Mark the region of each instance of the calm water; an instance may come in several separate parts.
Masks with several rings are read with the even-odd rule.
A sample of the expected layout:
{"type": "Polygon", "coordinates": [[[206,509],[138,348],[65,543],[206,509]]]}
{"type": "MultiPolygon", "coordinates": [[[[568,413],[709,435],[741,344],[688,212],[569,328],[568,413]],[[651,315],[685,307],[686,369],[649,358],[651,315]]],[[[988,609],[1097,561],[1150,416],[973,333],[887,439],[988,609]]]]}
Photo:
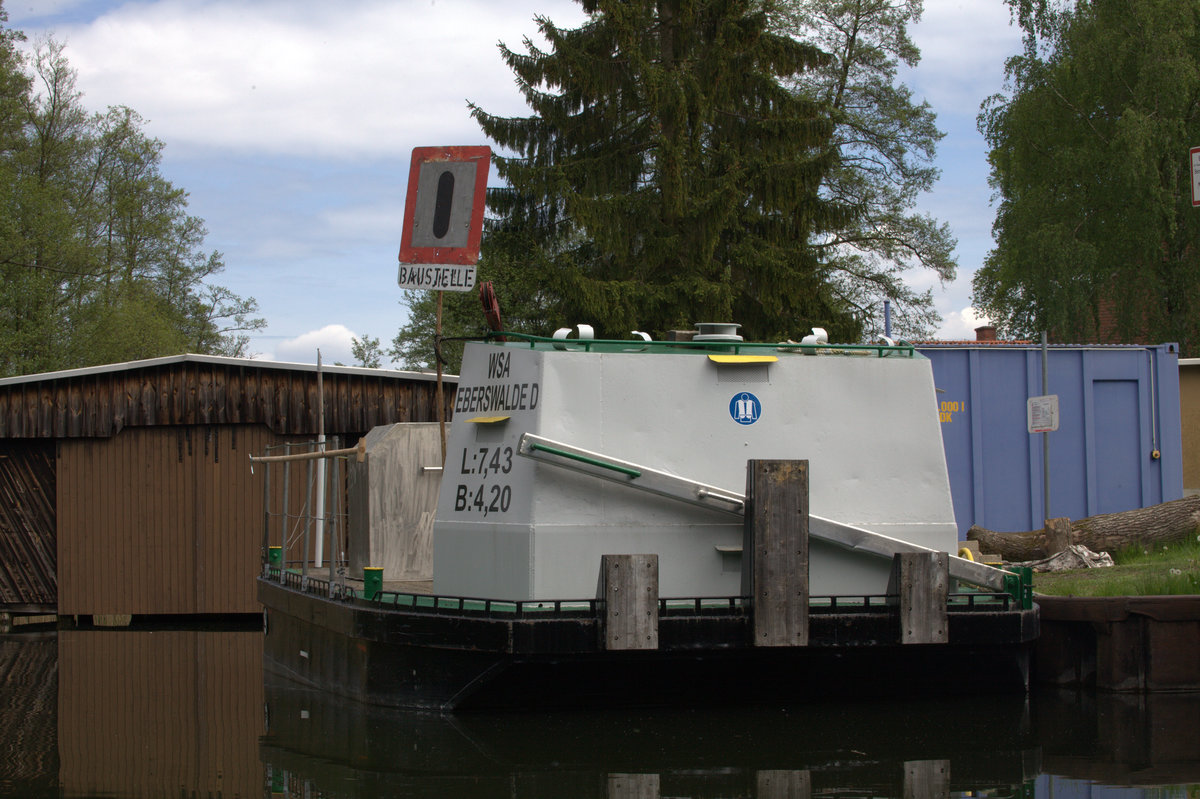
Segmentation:
{"type": "Polygon", "coordinates": [[[442,717],[375,710],[263,678],[259,631],[124,631],[102,630],[0,638],[0,795],[31,797],[371,797],[404,796],[485,797],[896,797],[1018,797],[1022,799],[1200,799],[1200,694],[1143,698],[1057,694],[1032,697],[878,702],[844,701],[777,707],[442,717]]]}

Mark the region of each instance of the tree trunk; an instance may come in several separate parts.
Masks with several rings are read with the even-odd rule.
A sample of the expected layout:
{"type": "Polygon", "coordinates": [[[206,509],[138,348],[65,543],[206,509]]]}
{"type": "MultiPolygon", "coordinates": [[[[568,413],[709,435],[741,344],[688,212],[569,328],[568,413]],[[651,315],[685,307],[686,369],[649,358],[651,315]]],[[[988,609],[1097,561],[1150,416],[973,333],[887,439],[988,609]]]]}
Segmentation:
{"type": "MultiPolygon", "coordinates": [[[[1156,548],[1197,535],[1200,524],[1200,495],[1144,508],[1089,517],[1070,523],[1070,538],[1067,543],[1080,544],[1093,551],[1113,553],[1132,546],[1156,548]]],[[[1062,548],[1065,536],[1062,527],[1065,520],[1056,519],[1047,521],[1047,527],[1040,530],[1005,533],[974,526],[968,530],[967,539],[978,541],[981,551],[999,554],[1005,561],[1029,561],[1050,557],[1062,548]]]]}

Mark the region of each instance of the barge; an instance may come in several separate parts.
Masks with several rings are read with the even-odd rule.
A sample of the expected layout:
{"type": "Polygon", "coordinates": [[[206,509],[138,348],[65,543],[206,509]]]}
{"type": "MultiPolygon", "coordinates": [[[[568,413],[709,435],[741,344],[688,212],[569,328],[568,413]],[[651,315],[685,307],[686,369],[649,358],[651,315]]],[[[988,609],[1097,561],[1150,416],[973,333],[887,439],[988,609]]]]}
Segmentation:
{"type": "Polygon", "coordinates": [[[1030,648],[1039,628],[1027,574],[996,570],[957,556],[957,539],[930,364],[909,345],[829,345],[818,331],[803,343],[759,344],[742,341],[733,325],[701,326],[694,339],[676,342],[593,340],[584,325],[549,339],[502,333],[466,346],[433,527],[431,581],[417,586],[387,582],[387,575],[319,579],[266,556],[257,591],[264,607],[266,668],[280,676],[372,704],[448,711],[480,707],[737,702],[853,691],[862,694],[1028,689],[1030,648]]]}

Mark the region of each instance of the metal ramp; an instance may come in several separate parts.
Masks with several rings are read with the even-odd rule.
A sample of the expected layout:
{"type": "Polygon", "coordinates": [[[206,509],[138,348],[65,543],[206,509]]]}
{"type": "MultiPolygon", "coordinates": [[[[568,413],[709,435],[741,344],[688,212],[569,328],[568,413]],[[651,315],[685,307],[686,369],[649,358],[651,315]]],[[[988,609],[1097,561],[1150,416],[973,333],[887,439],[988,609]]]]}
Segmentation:
{"type": "MultiPolygon", "coordinates": [[[[520,437],[518,454],[535,461],[570,470],[646,492],[737,516],[745,516],[745,495],[549,439],[526,432],[520,437]]],[[[809,514],[809,533],[813,537],[851,551],[888,559],[902,553],[931,553],[935,550],[834,520],[809,514]]],[[[1020,592],[1021,578],[1019,574],[958,557],[949,553],[949,577],[983,588],[1010,593],[1020,592]]]]}

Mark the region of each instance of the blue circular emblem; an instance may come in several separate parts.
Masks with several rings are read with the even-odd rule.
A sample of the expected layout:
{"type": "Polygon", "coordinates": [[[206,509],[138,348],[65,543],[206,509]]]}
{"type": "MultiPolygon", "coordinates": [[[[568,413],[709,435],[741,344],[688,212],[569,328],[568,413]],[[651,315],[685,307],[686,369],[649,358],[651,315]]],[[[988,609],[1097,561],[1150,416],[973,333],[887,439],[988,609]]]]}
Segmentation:
{"type": "Polygon", "coordinates": [[[731,399],[729,406],[729,412],[732,419],[740,425],[750,425],[757,421],[761,414],[761,402],[754,394],[747,392],[740,392],[731,399]]]}

